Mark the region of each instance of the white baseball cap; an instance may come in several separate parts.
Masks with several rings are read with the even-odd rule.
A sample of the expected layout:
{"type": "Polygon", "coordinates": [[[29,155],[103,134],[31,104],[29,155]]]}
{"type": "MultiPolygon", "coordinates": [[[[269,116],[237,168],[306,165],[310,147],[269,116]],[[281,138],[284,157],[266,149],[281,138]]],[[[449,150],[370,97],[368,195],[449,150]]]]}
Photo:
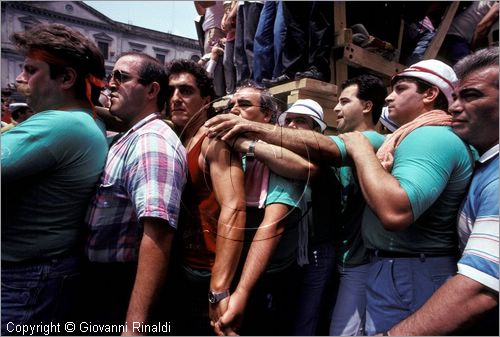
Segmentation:
{"type": "Polygon", "coordinates": [[[452,68],[446,64],[438,60],[432,59],[421,61],[398,73],[390,80],[392,85],[399,77],[411,77],[418,78],[426,82],[439,88],[442,93],[446,96],[449,106],[453,101],[452,94],[458,82],[458,78],[452,68]]]}
{"type": "Polygon", "coordinates": [[[278,125],[284,125],[286,117],[288,113],[300,114],[310,116],[320,127],[322,133],[325,130],[327,126],[323,119],[324,114],[321,106],[315,101],[311,99],[299,99],[287,110],[280,115],[278,119],[278,125]]]}

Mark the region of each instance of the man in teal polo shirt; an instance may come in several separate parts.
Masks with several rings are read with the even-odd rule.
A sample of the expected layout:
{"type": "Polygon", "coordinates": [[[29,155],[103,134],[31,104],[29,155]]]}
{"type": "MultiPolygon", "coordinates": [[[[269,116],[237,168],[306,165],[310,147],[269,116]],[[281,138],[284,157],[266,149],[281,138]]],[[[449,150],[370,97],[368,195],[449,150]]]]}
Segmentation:
{"type": "Polygon", "coordinates": [[[446,112],[452,101],[452,94],[457,77],[450,67],[437,60],[424,60],[395,75],[392,80],[392,93],[386,98],[390,118],[400,127],[384,143],[375,155],[371,145],[363,135],[357,132],[341,135],[346,145],[347,152],[354,162],[362,191],[368,206],[365,210],[362,228],[363,239],[367,248],[371,250],[372,262],[367,279],[367,314],[366,333],[370,335],[386,330],[418,309],[446,279],[456,274],[456,257],[458,249],[456,238],[456,215],[471,178],[473,158],[467,146],[451,129],[451,116],[446,112]]]}

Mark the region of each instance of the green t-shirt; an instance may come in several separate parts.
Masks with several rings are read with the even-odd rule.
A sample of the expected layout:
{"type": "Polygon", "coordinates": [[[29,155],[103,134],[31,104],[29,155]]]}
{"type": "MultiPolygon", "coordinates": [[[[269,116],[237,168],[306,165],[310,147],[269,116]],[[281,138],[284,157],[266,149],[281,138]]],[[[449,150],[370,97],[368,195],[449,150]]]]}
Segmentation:
{"type": "Polygon", "coordinates": [[[48,110],[36,114],[1,136],[2,148],[1,170],[2,184],[2,243],[1,252],[3,261],[18,262],[39,258],[51,257],[75,251],[81,242],[81,232],[84,228],[84,217],[91,197],[95,191],[96,184],[104,167],[108,148],[104,129],[100,128],[94,120],[90,111],[81,111],[77,110],[65,111],[48,110]]]}
{"type": "MultiPolygon", "coordinates": [[[[280,271],[295,263],[298,240],[298,225],[301,217],[302,207],[301,199],[305,197],[305,183],[302,181],[285,178],[276,174],[272,171],[269,171],[269,178],[267,194],[265,205],[279,203],[290,206],[289,213],[283,221],[285,221],[284,231],[270,261],[266,271],[271,273],[280,271]]],[[[244,250],[241,256],[246,256],[256,231],[263,220],[265,208],[260,209],[256,207],[247,207],[247,219],[244,250]]],[[[243,167],[246,168],[246,160],[243,156],[243,167]]]]}
{"type": "Polygon", "coordinates": [[[394,155],[394,163],[391,174],[397,179],[409,198],[414,218],[414,223],[404,230],[396,232],[386,231],[378,219],[368,206],[365,210],[362,228],[363,239],[368,248],[407,253],[448,254],[452,255],[457,252],[456,218],[460,204],[468,188],[473,169],[473,156],[469,148],[449,127],[439,126],[426,126],[417,129],[407,135],[396,149],[394,155]]]}
{"type": "MultiPolygon", "coordinates": [[[[361,226],[366,203],[353,168],[347,166],[343,166],[335,169],[336,173],[341,185],[340,197],[341,211],[340,220],[336,223],[334,234],[336,252],[336,256],[338,263],[345,267],[361,265],[369,262],[369,257],[361,236],[361,226]]],[[[384,143],[385,136],[374,131],[366,131],[362,132],[368,139],[376,151],[384,143]]],[[[341,139],[337,137],[330,137],[338,146],[341,151],[343,158],[343,162],[346,162],[346,155],[345,146],[341,139]]]]}

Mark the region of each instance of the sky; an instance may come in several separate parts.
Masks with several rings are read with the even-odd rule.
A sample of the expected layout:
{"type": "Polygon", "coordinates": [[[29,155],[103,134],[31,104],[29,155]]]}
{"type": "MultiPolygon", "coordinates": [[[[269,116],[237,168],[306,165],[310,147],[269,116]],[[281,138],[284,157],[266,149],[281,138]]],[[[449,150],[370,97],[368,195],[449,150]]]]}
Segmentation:
{"type": "Polygon", "coordinates": [[[86,4],[92,7],[113,20],[116,21],[159,31],[190,38],[197,39],[196,31],[194,23],[194,19],[197,15],[193,1],[82,1],[86,4]]]}

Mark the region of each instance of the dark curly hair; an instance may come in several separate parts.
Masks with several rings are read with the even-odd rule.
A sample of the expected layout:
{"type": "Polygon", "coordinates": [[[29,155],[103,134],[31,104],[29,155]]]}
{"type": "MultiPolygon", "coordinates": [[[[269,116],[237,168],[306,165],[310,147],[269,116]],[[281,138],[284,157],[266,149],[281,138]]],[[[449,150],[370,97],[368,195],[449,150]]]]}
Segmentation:
{"type": "Polygon", "coordinates": [[[382,109],[385,103],[385,99],[387,96],[387,90],[383,82],[380,78],[373,75],[364,74],[347,80],[342,83],[341,88],[343,90],[348,87],[352,85],[357,85],[358,89],[357,98],[366,101],[371,101],[373,105],[371,113],[372,115],[372,121],[375,125],[378,121],[382,112],[382,109]]]}
{"type": "MultiPolygon", "coordinates": [[[[184,73],[188,73],[192,75],[196,80],[196,84],[200,92],[200,94],[203,98],[210,97],[210,103],[216,98],[214,87],[213,80],[202,66],[191,60],[185,59],[174,59],[167,64],[166,67],[167,79],[170,79],[170,76],[179,74],[184,73]]],[[[213,117],[216,113],[211,103],[207,110],[208,118],[213,117]]],[[[173,92],[169,90],[167,99],[167,103],[172,98],[173,92]]]]}
{"type": "MultiPolygon", "coordinates": [[[[205,69],[200,65],[190,60],[186,59],[176,59],[169,62],[166,66],[166,72],[169,79],[172,74],[188,73],[194,76],[198,88],[202,97],[210,97],[211,102],[215,98],[215,94],[213,80],[209,76],[205,69]]],[[[170,93],[170,99],[172,94],[170,93]]]]}

